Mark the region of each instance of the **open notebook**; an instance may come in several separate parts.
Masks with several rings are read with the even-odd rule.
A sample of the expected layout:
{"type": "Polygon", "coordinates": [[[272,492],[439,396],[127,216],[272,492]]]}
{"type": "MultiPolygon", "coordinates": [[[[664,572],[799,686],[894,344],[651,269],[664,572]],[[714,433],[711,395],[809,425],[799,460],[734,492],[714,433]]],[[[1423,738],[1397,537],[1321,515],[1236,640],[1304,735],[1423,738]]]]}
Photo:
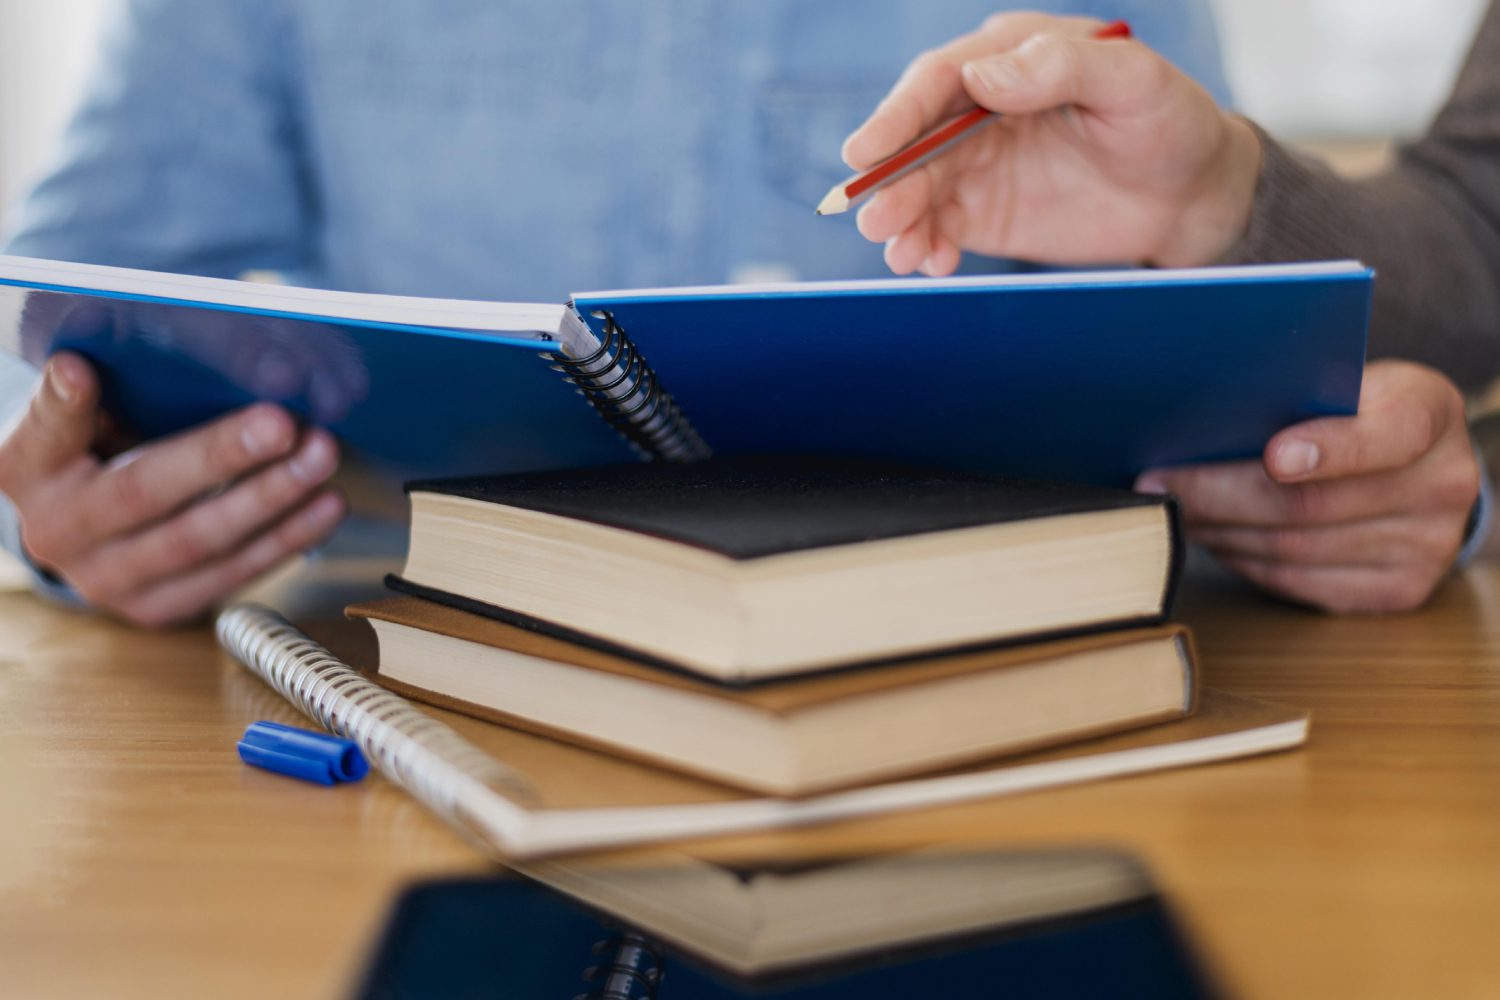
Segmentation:
{"type": "Polygon", "coordinates": [[[218,639],[229,652],[320,725],[356,741],[380,771],[485,848],[511,858],[808,825],[925,806],[934,806],[1286,749],[1306,742],[1307,713],[1218,691],[1202,690],[1197,714],[1181,721],[917,778],[793,799],[757,795],[479,721],[422,712],[346,665],[272,611],[244,604],[219,615],[218,639]]]}
{"type": "Polygon", "coordinates": [[[176,431],[254,400],[274,400],[341,435],[347,450],[395,478],[583,466],[647,455],[674,460],[734,452],[845,454],[1030,477],[1125,484],[1146,467],[1252,455],[1281,427],[1308,417],[1352,412],[1357,404],[1372,272],[1355,262],[1171,271],[1124,271],[633,290],[576,294],[567,305],[474,302],[352,294],[0,256],[0,345],[36,364],[60,348],[81,351],[105,371],[107,403],[124,424],[146,438],[176,431]]]}

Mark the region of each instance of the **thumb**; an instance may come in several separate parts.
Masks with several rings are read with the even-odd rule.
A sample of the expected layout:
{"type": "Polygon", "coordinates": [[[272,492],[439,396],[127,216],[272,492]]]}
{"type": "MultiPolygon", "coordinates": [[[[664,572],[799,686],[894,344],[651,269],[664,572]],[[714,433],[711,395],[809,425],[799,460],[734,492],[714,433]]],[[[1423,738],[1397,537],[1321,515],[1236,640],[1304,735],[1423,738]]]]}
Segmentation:
{"type": "Polygon", "coordinates": [[[50,359],[28,409],[0,449],[3,454],[3,484],[12,489],[35,477],[55,471],[86,453],[91,446],[98,424],[99,381],[91,366],[79,355],[59,352],[50,359]]]}
{"type": "Polygon", "coordinates": [[[1138,41],[1082,38],[1067,34],[1047,32],[1034,35],[1010,52],[974,60],[962,66],[963,85],[974,102],[990,110],[1010,114],[1031,114],[1073,105],[1104,113],[1140,112],[1161,100],[1172,70],[1163,58],[1138,41]]]}
{"type": "Polygon", "coordinates": [[[1330,479],[1399,469],[1417,462],[1449,435],[1467,436],[1463,399],[1456,387],[1435,371],[1406,362],[1375,362],[1367,369],[1358,412],[1354,417],[1322,417],[1282,430],[1269,441],[1262,457],[1268,474],[1280,482],[1330,479]]]}

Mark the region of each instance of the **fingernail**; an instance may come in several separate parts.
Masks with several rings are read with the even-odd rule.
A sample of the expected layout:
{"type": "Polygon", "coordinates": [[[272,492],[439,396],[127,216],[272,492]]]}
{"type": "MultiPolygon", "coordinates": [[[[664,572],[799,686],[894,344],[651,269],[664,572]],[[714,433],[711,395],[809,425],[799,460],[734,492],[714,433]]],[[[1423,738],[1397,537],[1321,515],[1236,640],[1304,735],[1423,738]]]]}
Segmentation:
{"type": "Polygon", "coordinates": [[[337,493],[326,493],[308,508],[305,515],[307,523],[312,527],[317,528],[335,523],[342,518],[344,511],[343,499],[337,493]]]}
{"type": "Polygon", "coordinates": [[[1310,473],[1318,466],[1320,459],[1320,450],[1316,444],[1303,440],[1294,440],[1282,445],[1278,450],[1274,458],[1274,466],[1276,474],[1281,477],[1300,477],[1310,473]]]}
{"type": "Polygon", "coordinates": [[[62,367],[55,362],[51,362],[48,366],[47,374],[48,382],[53,392],[66,404],[71,405],[76,402],[79,396],[79,389],[71,380],[62,367]]]}
{"type": "Polygon", "coordinates": [[[1021,81],[1020,69],[1009,56],[997,56],[967,63],[962,67],[962,73],[977,84],[984,90],[991,93],[997,93],[1016,87],[1021,81]]]}
{"type": "Polygon", "coordinates": [[[289,461],[288,466],[293,475],[304,483],[311,484],[325,480],[333,471],[336,464],[336,452],[330,441],[322,434],[316,434],[311,436],[302,449],[289,461]]]}
{"type": "Polygon", "coordinates": [[[242,431],[242,442],[247,452],[254,457],[269,457],[284,450],[287,444],[284,422],[272,414],[265,412],[258,412],[251,415],[249,422],[242,431]]]}
{"type": "Polygon", "coordinates": [[[1134,484],[1134,490],[1139,493],[1152,494],[1164,494],[1168,492],[1164,479],[1160,474],[1148,472],[1139,476],[1134,484]]]}

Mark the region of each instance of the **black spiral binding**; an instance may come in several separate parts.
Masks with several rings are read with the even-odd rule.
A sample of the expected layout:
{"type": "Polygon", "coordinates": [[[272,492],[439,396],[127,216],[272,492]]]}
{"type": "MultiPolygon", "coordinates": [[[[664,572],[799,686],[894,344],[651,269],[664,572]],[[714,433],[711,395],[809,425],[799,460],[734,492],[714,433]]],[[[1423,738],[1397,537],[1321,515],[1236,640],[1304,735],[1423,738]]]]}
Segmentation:
{"type": "Polygon", "coordinates": [[[594,984],[589,992],[576,995],[573,1000],[655,1000],[664,975],[663,958],[660,952],[641,936],[627,932],[595,943],[592,950],[597,955],[604,956],[604,960],[584,970],[583,981],[594,984]]]}
{"type": "Polygon", "coordinates": [[[598,349],[584,358],[569,358],[556,351],[546,354],[554,368],[578,388],[596,410],[617,431],[652,460],[689,461],[706,457],[710,451],[610,313],[602,311],[593,314],[604,321],[605,338],[598,349]]]}

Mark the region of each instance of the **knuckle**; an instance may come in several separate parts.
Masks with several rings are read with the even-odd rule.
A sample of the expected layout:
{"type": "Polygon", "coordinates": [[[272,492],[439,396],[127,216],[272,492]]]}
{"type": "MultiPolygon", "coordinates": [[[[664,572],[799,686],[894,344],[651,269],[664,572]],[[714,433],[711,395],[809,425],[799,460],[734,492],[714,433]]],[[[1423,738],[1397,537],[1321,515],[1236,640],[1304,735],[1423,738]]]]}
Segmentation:
{"type": "Polygon", "coordinates": [[[1282,490],[1283,507],[1286,518],[1291,523],[1302,524],[1316,521],[1327,508],[1326,492],[1318,482],[1290,484],[1282,490]]]}
{"type": "Polygon", "coordinates": [[[1419,533],[1410,541],[1418,559],[1430,562],[1433,577],[1443,576],[1453,564],[1465,541],[1464,523],[1454,520],[1438,524],[1426,531],[1419,533]]]}
{"type": "MultiPolygon", "coordinates": [[[[1437,410],[1439,415],[1445,418],[1445,422],[1461,423],[1466,410],[1466,403],[1462,393],[1456,385],[1444,376],[1434,374],[1438,382],[1436,393],[1437,410]]],[[[1434,415],[1429,412],[1429,420],[1434,415]]]]}
{"type": "Polygon", "coordinates": [[[247,485],[257,510],[264,514],[283,511],[308,491],[309,487],[300,481],[285,464],[252,479],[247,485]]]}
{"type": "Polygon", "coordinates": [[[909,71],[912,76],[925,76],[936,72],[945,65],[944,53],[937,49],[928,49],[921,52],[910,62],[909,71]]]}
{"type": "Polygon", "coordinates": [[[109,504],[117,514],[122,512],[131,520],[144,518],[151,509],[151,492],[138,463],[130,462],[113,470],[106,480],[109,504]]]}
{"type": "Polygon", "coordinates": [[[1021,56],[1034,59],[1047,58],[1052,58],[1056,52],[1062,48],[1063,39],[1053,31],[1041,30],[1030,35],[1019,47],[1018,52],[1021,56]]]}
{"type": "Polygon", "coordinates": [[[199,564],[214,555],[218,548],[215,542],[216,537],[200,517],[189,514],[177,518],[163,528],[163,544],[166,558],[173,566],[187,566],[199,564]]]}
{"type": "Polygon", "coordinates": [[[1140,61],[1138,72],[1139,86],[1144,93],[1151,94],[1159,93],[1168,88],[1175,78],[1175,70],[1169,62],[1151,52],[1150,57],[1140,61]]]}
{"type": "Polygon", "coordinates": [[[33,561],[45,567],[55,568],[63,555],[63,535],[51,522],[44,520],[38,524],[36,519],[28,517],[25,512],[21,512],[20,533],[20,541],[23,550],[33,561]]]}
{"type": "Polygon", "coordinates": [[[1378,458],[1378,454],[1372,454],[1369,440],[1349,423],[1337,423],[1325,428],[1330,432],[1319,442],[1326,451],[1328,468],[1350,472],[1372,471],[1372,460],[1378,458]]]}
{"type": "Polygon", "coordinates": [[[981,23],[980,31],[984,33],[992,33],[1003,32],[1022,21],[1025,15],[1015,11],[1003,11],[988,15],[981,23]]]}
{"type": "Polygon", "coordinates": [[[270,536],[271,544],[267,546],[264,556],[266,565],[271,565],[310,546],[315,540],[311,527],[306,516],[299,513],[286,518],[273,531],[270,536]]]}
{"type": "Polygon", "coordinates": [[[1268,548],[1273,558],[1291,562],[1299,562],[1305,560],[1313,555],[1314,543],[1313,536],[1308,532],[1297,528],[1281,527],[1272,530],[1268,536],[1268,548]]]}
{"type": "Polygon", "coordinates": [[[1437,440],[1440,435],[1440,420],[1438,412],[1428,406],[1413,406],[1403,420],[1403,425],[1406,429],[1408,453],[1414,458],[1426,453],[1437,440]]]}
{"type": "Polygon", "coordinates": [[[1443,472],[1433,477],[1429,487],[1434,502],[1445,507],[1457,507],[1466,510],[1473,504],[1480,492],[1480,472],[1471,452],[1464,450],[1465,461],[1450,464],[1443,472]]]}
{"type": "Polygon", "coordinates": [[[1031,66],[1032,73],[1043,80],[1053,83],[1065,83],[1071,87],[1078,77],[1080,68],[1079,51],[1069,38],[1050,32],[1043,32],[1032,36],[1022,47],[1018,55],[1031,66]]]}
{"type": "Polygon", "coordinates": [[[109,610],[119,611],[122,597],[125,589],[116,574],[98,567],[83,567],[68,576],[68,583],[89,605],[109,610]]]}

